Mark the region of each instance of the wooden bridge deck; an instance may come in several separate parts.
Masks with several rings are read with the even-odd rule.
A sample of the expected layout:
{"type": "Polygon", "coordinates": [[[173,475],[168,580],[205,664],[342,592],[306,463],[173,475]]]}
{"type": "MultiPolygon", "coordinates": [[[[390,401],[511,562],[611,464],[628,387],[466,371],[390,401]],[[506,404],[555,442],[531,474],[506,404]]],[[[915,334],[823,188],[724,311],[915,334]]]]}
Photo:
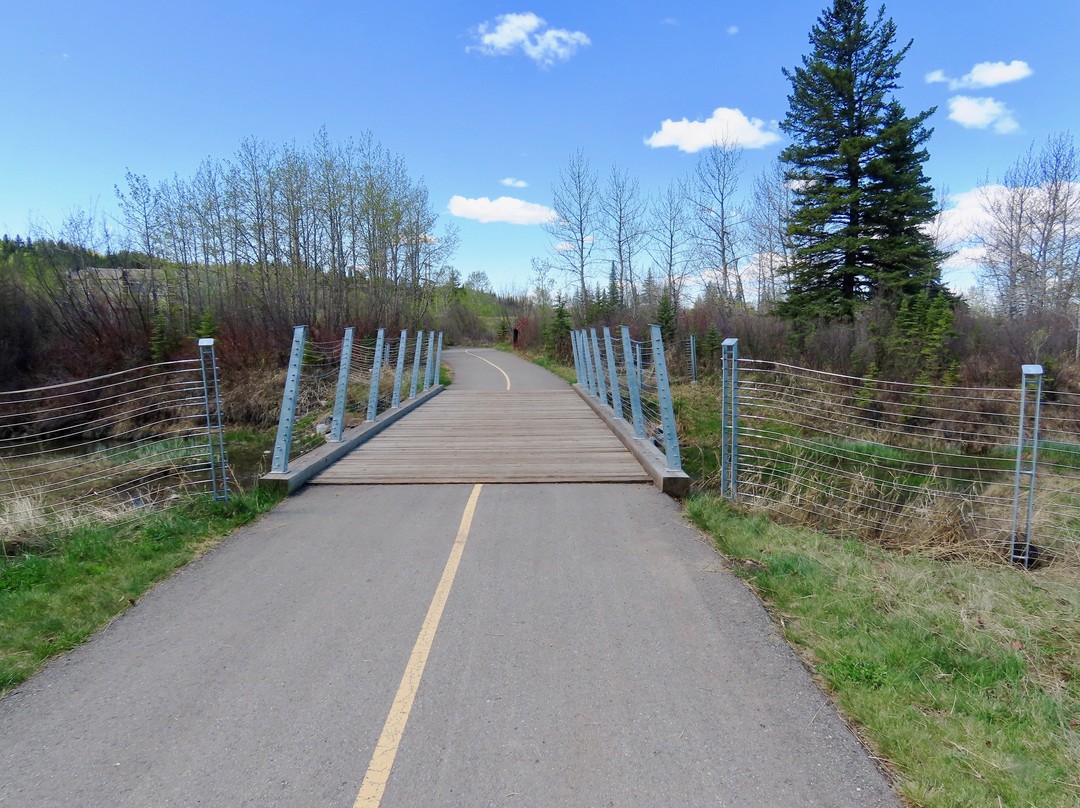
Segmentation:
{"type": "Polygon", "coordinates": [[[524,483],[575,482],[646,482],[651,478],[628,450],[573,390],[522,392],[447,391],[361,446],[311,480],[312,484],[524,483]]]}

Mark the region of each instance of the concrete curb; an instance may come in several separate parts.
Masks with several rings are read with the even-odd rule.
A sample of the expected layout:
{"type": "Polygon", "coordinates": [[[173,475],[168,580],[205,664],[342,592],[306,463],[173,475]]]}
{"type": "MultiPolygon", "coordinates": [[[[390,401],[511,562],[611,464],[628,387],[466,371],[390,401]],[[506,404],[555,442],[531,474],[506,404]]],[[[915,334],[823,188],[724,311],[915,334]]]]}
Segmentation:
{"type": "Polygon", "coordinates": [[[679,498],[686,496],[690,489],[690,477],[683,472],[668,469],[666,456],[647,439],[639,439],[635,437],[632,426],[622,419],[615,416],[614,411],[597,400],[581,384],[572,384],[573,388],[586,403],[596,412],[643,467],[653,480],[655,485],[664,493],[679,498]]]}
{"type": "Polygon", "coordinates": [[[271,472],[259,478],[267,487],[276,490],[284,490],[290,495],[307,483],[311,478],[363,443],[375,436],[408,413],[425,403],[445,389],[442,385],[437,385],[397,409],[387,411],[380,420],[345,430],[341,442],[329,442],[289,462],[289,471],[282,473],[271,472]]]}

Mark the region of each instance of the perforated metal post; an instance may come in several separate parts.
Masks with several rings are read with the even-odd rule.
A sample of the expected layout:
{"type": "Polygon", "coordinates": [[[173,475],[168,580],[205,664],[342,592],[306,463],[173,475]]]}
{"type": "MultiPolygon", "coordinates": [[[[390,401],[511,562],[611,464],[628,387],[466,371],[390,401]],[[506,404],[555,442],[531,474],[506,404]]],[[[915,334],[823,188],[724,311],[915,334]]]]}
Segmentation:
{"type": "Polygon", "coordinates": [[[432,386],[432,373],[434,354],[435,349],[434,344],[435,335],[434,332],[429,332],[428,339],[423,389],[425,392],[432,386]]]}
{"type": "Polygon", "coordinates": [[[401,391],[407,342],[407,329],[402,329],[400,336],[395,371],[395,377],[392,401],[392,408],[399,408],[401,401],[401,391]]]}
{"type": "Polygon", "coordinates": [[[616,365],[615,355],[612,346],[612,342],[610,328],[605,326],[603,329],[603,335],[606,354],[611,393],[611,405],[614,412],[618,417],[622,418],[622,403],[616,365]]]}
{"type": "Polygon", "coordinates": [[[295,326],[294,334],[279,419],[278,429],[272,459],[271,472],[287,473],[298,390],[303,359],[304,346],[306,335],[306,326],[295,326]]]}
{"type": "Polygon", "coordinates": [[[734,502],[737,497],[738,442],[738,339],[729,338],[722,341],[722,377],[721,422],[721,495],[734,502]]]}
{"type": "Polygon", "coordinates": [[[640,381],[639,372],[634,360],[634,350],[628,326],[622,326],[621,330],[624,356],[628,383],[628,395],[630,399],[632,416],[634,425],[635,437],[642,440],[647,438],[641,406],[640,381]]]}
{"type": "Polygon", "coordinates": [[[377,421],[378,396],[381,377],[381,372],[385,335],[385,329],[378,329],[373,363],[366,418],[367,421],[377,421]]]}
{"type": "Polygon", "coordinates": [[[690,339],[690,365],[692,382],[698,382],[697,352],[696,337],[695,335],[691,334],[690,339]]]}
{"type": "Polygon", "coordinates": [[[681,457],[676,430],[672,402],[661,330],[659,325],[650,325],[653,354],[653,364],[655,372],[662,426],[664,434],[665,451],[668,471],[681,471],[681,457]]]}
{"type": "Polygon", "coordinates": [[[342,344],[339,371],[336,391],[335,402],[330,441],[341,442],[343,433],[348,383],[350,373],[354,339],[354,327],[345,328],[342,344]]]}
{"type": "Polygon", "coordinates": [[[1042,383],[1044,371],[1042,365],[1022,365],[1022,375],[1018,433],[1014,480],[1014,489],[1011,536],[1012,540],[1011,557],[1012,562],[1029,568],[1033,566],[1040,552],[1031,545],[1031,523],[1033,514],[1040,424],[1042,383]],[[1023,533],[1018,532],[1020,510],[1022,479],[1027,483],[1027,499],[1025,523],[1023,533]],[[1033,411],[1031,415],[1031,435],[1030,444],[1025,439],[1029,402],[1033,411]],[[1030,461],[1025,465],[1024,453],[1030,447],[1030,461]]]}
{"type": "Polygon", "coordinates": [[[444,332],[440,331],[438,334],[438,339],[434,374],[433,381],[433,385],[437,385],[441,383],[441,358],[444,332]]]}
{"type": "Polygon", "coordinates": [[[215,349],[215,340],[211,338],[203,338],[198,341],[202,374],[208,441],[208,452],[210,464],[213,499],[217,501],[227,501],[229,497],[227,477],[227,467],[215,349]]]}
{"type": "Polygon", "coordinates": [[[579,350],[583,360],[586,377],[585,384],[588,391],[591,395],[596,396],[596,387],[592,364],[591,348],[588,342],[587,332],[583,329],[578,331],[579,350]]]}
{"type": "Polygon", "coordinates": [[[606,387],[604,379],[603,361],[601,355],[597,333],[595,328],[589,329],[590,339],[593,357],[593,366],[595,371],[596,395],[605,406],[608,402],[606,387]]]}
{"type": "Polygon", "coordinates": [[[415,398],[417,393],[419,381],[419,371],[421,359],[424,332],[420,329],[417,333],[415,351],[411,381],[409,399],[415,398]]]}
{"type": "Polygon", "coordinates": [[[581,370],[581,357],[578,352],[578,332],[570,330],[570,349],[573,353],[573,374],[577,377],[579,385],[584,385],[584,375],[581,370]]]}

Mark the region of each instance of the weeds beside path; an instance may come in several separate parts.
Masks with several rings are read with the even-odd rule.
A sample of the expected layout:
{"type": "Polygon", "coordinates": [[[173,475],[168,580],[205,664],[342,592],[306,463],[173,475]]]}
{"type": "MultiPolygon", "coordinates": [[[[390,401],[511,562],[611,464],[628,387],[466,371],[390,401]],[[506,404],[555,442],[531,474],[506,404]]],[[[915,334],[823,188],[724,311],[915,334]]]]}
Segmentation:
{"type": "Polygon", "coordinates": [[[251,521],[277,504],[281,495],[257,489],[249,495],[234,495],[229,503],[216,503],[206,496],[132,524],[120,526],[83,526],[54,542],[48,551],[0,558],[0,697],[28,678],[48,659],[74,648],[135,603],[150,587],[196,557],[237,527],[251,521]]]}
{"type": "Polygon", "coordinates": [[[854,541],[774,524],[763,516],[738,513],[712,495],[698,495],[687,502],[687,514],[716,539],[718,547],[767,604],[784,632],[876,755],[886,760],[896,775],[898,792],[912,805],[934,808],[965,806],[1074,806],[1080,803],[1080,594],[1077,571],[1060,566],[1035,573],[1002,566],[950,563],[885,551],[854,541]]]}

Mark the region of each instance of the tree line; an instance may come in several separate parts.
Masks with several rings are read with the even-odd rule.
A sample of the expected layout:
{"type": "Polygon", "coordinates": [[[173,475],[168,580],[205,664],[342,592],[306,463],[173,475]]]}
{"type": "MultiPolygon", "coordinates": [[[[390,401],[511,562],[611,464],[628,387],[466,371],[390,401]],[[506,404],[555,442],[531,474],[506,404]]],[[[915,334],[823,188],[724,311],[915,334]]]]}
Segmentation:
{"type": "Polygon", "coordinates": [[[934,109],[909,113],[897,98],[901,64],[912,43],[903,43],[883,6],[871,15],[864,0],[833,0],[810,29],[811,50],[796,67],[782,70],[790,85],[789,108],[780,126],[790,140],[777,159],[745,188],[742,148],[722,137],[701,152],[691,172],[649,196],[630,173],[615,165],[603,178],[580,149],[571,155],[552,185],[554,220],[545,226],[554,243],[549,257],[533,263],[537,300],[544,301],[546,279],[536,269],[562,274],[572,289],[573,310],[578,324],[656,319],[672,308],[683,329],[701,332],[723,321],[768,319],[751,330],[784,335],[778,355],[820,354],[824,343],[845,344],[844,356],[818,356],[818,364],[840,364],[859,372],[907,377],[915,363],[929,376],[955,375],[972,317],[1027,319],[1034,333],[1074,316],[1080,356],[1080,188],[1076,150],[1070,134],[1052,135],[1040,152],[1033,147],[996,183],[982,182],[982,217],[973,237],[979,253],[979,290],[962,300],[942,282],[942,267],[950,256],[943,206],[948,192],[935,193],[925,172],[934,109]]]}
{"type": "Polygon", "coordinates": [[[429,328],[462,297],[453,293],[461,281],[450,265],[459,239],[453,225],[439,227],[425,184],[411,177],[403,160],[369,135],[335,143],[323,128],[305,147],[291,142],[277,146],[250,136],[229,160],[206,159],[189,178],[178,175],[156,182],[130,169],[116,190],[120,220],[104,218],[94,207],[72,211],[57,233],[5,240],[0,248],[0,307],[10,313],[7,340],[20,343],[11,367],[29,368],[37,354],[53,344],[101,356],[101,364],[132,362],[141,354],[168,355],[187,336],[219,332],[235,350],[252,356],[274,351],[296,323],[307,323],[318,331],[339,332],[344,326],[429,328]]]}

